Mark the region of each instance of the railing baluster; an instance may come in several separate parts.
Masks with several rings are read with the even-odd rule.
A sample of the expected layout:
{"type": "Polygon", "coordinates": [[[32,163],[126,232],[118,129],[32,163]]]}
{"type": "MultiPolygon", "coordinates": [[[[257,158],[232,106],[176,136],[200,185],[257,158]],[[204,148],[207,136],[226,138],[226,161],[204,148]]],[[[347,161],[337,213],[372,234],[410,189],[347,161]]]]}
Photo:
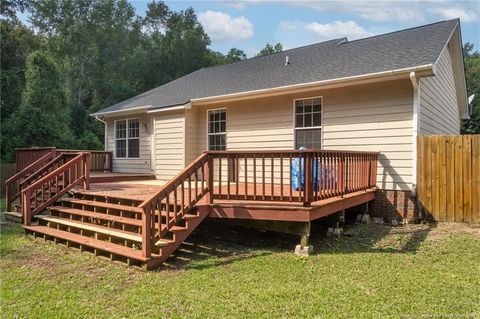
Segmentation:
{"type": "Polygon", "coordinates": [[[227,160],[227,199],[231,200],[230,199],[230,193],[231,183],[230,185],[231,179],[231,163],[232,159],[231,159],[230,155],[228,155],[226,156],[227,160]]]}
{"type": "Polygon", "coordinates": [[[272,153],[271,155],[271,199],[273,202],[274,198],[274,158],[272,153]]]}
{"type": "Polygon", "coordinates": [[[284,158],[282,153],[280,156],[280,197],[281,199],[279,200],[283,201],[284,199],[284,190],[283,171],[283,162],[284,158]]]}
{"type": "Polygon", "coordinates": [[[219,173],[218,187],[219,193],[219,197],[221,200],[222,196],[222,163],[222,155],[219,155],[218,159],[219,173]]]}
{"type": "Polygon", "coordinates": [[[254,153],[253,158],[253,176],[254,194],[254,200],[257,200],[257,193],[256,170],[256,156],[254,153]]]}
{"type": "Polygon", "coordinates": [[[265,156],[262,152],[262,199],[265,200],[265,156]]]}
{"type": "Polygon", "coordinates": [[[289,173],[289,200],[292,201],[293,201],[293,185],[292,180],[293,182],[292,162],[292,154],[290,151],[289,156],[289,169],[288,167],[289,173]]]}
{"type": "Polygon", "coordinates": [[[236,199],[238,199],[239,193],[239,161],[239,157],[238,153],[235,157],[234,174],[235,174],[236,192],[236,199]]]}
{"type": "Polygon", "coordinates": [[[244,158],[244,190],[245,194],[244,195],[244,199],[247,200],[248,196],[248,162],[247,155],[245,155],[244,158]]]}

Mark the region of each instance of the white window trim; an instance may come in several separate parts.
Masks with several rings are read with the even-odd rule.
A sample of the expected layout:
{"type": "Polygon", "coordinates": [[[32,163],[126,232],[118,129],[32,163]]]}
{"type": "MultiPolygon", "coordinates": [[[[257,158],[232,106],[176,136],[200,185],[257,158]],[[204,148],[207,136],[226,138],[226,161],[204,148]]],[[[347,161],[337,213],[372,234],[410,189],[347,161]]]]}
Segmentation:
{"type": "Polygon", "coordinates": [[[323,122],[324,118],[323,115],[324,109],[324,105],[323,96],[313,96],[311,97],[305,97],[293,99],[293,126],[292,124],[293,130],[293,143],[292,148],[295,149],[296,143],[296,131],[299,130],[320,129],[321,131],[321,141],[320,141],[322,151],[324,148],[324,137],[323,122]],[[295,102],[299,100],[305,100],[308,99],[320,99],[321,103],[321,109],[320,113],[321,119],[321,125],[319,126],[305,127],[297,128],[296,125],[296,113],[295,102]]]}
{"type": "Polygon", "coordinates": [[[140,133],[141,123],[140,118],[128,118],[124,119],[120,119],[114,120],[114,133],[113,131],[114,137],[114,149],[113,151],[114,155],[114,159],[119,160],[136,159],[140,159],[140,133]],[[126,138],[125,136],[126,144],[126,156],[124,157],[117,157],[116,148],[116,141],[119,140],[124,140],[123,138],[117,139],[116,134],[116,126],[118,121],[125,121],[126,123],[126,138]],[[139,141],[139,156],[137,157],[129,157],[128,154],[128,140],[130,139],[138,139],[139,141]],[[131,121],[132,120],[138,120],[139,124],[139,136],[135,138],[130,138],[128,133],[129,127],[129,121],[131,121]]]}
{"type": "Polygon", "coordinates": [[[209,136],[214,135],[220,135],[224,134],[225,136],[225,149],[228,150],[227,128],[227,124],[228,118],[227,108],[217,108],[213,109],[207,109],[206,112],[206,131],[207,135],[206,148],[208,152],[210,150],[209,137],[209,136]],[[223,111],[221,110],[225,111],[225,133],[210,133],[209,130],[209,113],[213,111],[223,111]]]}

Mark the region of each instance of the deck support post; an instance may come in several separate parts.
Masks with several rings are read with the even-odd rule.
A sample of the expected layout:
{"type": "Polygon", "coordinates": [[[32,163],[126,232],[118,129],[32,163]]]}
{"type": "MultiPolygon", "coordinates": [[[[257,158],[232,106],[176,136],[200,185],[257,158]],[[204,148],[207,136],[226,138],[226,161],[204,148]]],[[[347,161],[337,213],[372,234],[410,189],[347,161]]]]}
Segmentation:
{"type": "Polygon", "coordinates": [[[213,174],[213,162],[212,158],[209,154],[205,173],[207,178],[207,183],[208,191],[206,195],[205,194],[206,202],[209,204],[213,204],[213,193],[214,189],[213,174]]]}
{"type": "Polygon", "coordinates": [[[152,246],[151,239],[151,210],[150,203],[148,206],[143,209],[142,220],[142,256],[146,258],[150,258],[151,256],[151,244],[152,246]]]}
{"type": "Polygon", "coordinates": [[[84,185],[83,185],[85,190],[89,190],[90,188],[90,153],[84,153],[84,185]]]}

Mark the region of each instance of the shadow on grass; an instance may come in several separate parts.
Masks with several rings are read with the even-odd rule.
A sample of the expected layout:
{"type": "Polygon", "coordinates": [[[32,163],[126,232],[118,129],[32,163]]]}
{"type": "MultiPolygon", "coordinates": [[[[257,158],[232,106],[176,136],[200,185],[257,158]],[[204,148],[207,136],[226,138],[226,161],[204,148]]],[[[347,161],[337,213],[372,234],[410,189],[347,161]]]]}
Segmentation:
{"type": "MultiPolygon", "coordinates": [[[[161,269],[201,269],[226,265],[236,261],[254,258],[281,252],[293,253],[295,247],[299,242],[299,236],[267,231],[263,231],[224,223],[219,224],[206,219],[180,247],[161,269]]],[[[314,255],[331,254],[378,253],[415,253],[435,225],[418,225],[418,227],[392,227],[384,225],[368,224],[351,224],[345,226],[346,236],[339,238],[325,238],[327,227],[319,222],[312,225],[311,244],[315,247],[314,255]]]]}

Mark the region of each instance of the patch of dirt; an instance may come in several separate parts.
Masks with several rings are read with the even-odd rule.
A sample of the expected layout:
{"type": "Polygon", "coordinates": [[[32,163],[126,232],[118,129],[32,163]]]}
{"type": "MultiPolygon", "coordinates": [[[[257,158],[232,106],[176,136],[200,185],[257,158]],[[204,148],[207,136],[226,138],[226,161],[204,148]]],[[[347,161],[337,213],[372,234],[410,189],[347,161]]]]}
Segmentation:
{"type": "Polygon", "coordinates": [[[480,239],[480,224],[453,223],[444,222],[440,223],[430,225],[431,230],[427,238],[427,240],[431,241],[435,241],[440,240],[444,238],[452,236],[465,235],[470,235],[480,239]]]}

